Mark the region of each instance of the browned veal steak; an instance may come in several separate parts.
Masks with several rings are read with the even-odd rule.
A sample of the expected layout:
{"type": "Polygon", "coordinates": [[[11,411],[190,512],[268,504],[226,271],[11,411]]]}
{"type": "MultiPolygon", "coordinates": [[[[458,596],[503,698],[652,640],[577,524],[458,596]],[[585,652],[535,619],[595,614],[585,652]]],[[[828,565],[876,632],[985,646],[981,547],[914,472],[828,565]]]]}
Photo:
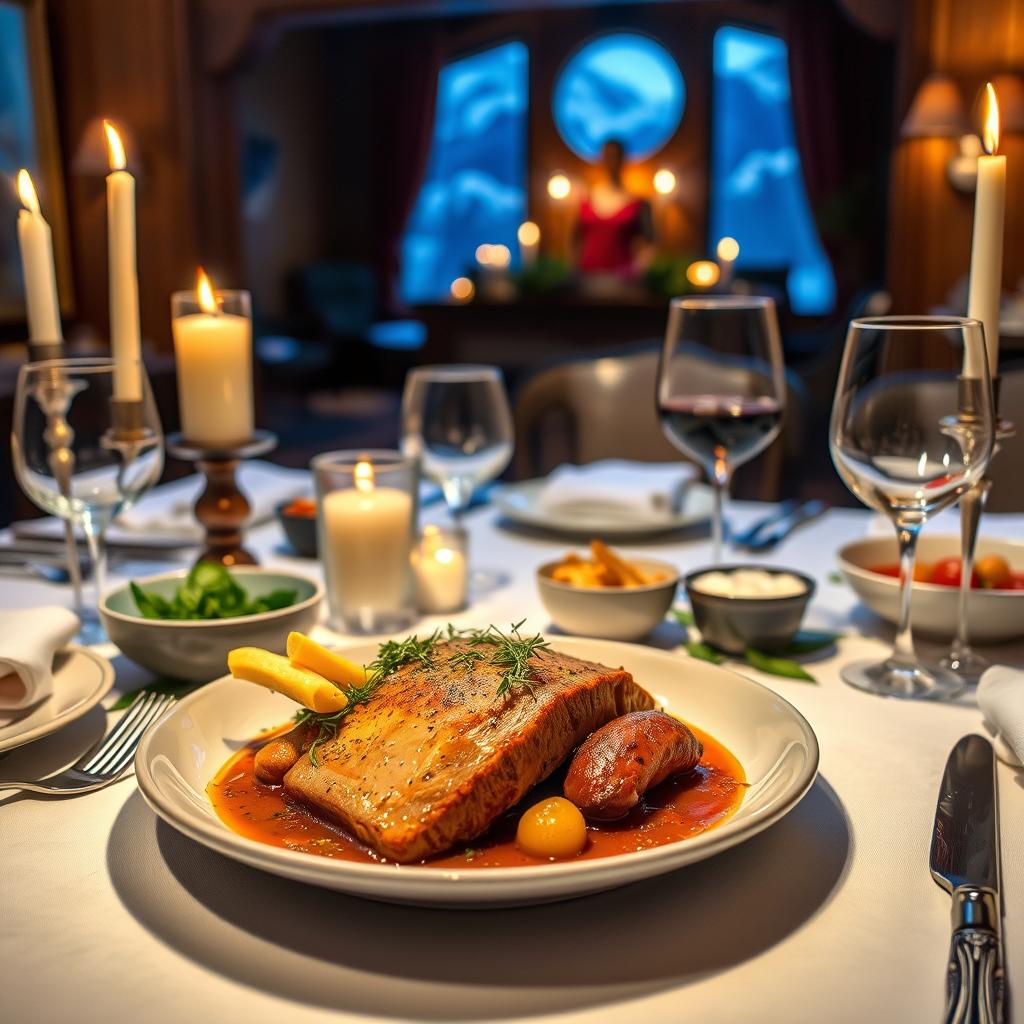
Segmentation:
{"type": "Polygon", "coordinates": [[[611,719],[628,712],[655,707],[653,699],[626,672],[550,651],[538,652],[530,662],[535,683],[532,693],[518,686],[507,696],[496,695],[504,671],[485,660],[472,665],[450,664],[451,657],[466,646],[458,641],[435,646],[432,666],[407,665],[382,682],[372,698],[344,719],[336,737],[317,748],[317,765],[303,755],[283,779],[286,790],[333,819],[385,857],[400,862],[418,861],[482,834],[494,820],[552,772],[588,734],[611,719]]]}

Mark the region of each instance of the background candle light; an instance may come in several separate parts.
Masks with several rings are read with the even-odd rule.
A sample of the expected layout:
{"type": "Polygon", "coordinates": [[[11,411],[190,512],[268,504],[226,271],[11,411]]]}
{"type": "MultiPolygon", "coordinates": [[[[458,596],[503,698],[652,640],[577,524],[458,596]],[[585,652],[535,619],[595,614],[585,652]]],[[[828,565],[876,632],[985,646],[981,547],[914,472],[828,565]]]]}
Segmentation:
{"type": "Polygon", "coordinates": [[[111,122],[104,120],[110,168],[107,180],[108,253],[111,348],[115,364],[114,375],[114,398],[123,401],[140,401],[142,396],[140,368],[141,351],[136,246],[135,178],[126,170],[126,154],[119,133],[111,122]]]}
{"type": "Polygon", "coordinates": [[[707,289],[712,287],[719,281],[720,270],[717,264],[709,260],[700,260],[690,264],[686,272],[687,279],[691,284],[700,289],[707,289]]]}
{"type": "MultiPolygon", "coordinates": [[[[969,284],[968,315],[981,321],[984,327],[987,354],[990,372],[994,378],[998,371],[999,325],[1002,290],[1002,268],[1006,173],[1006,157],[996,154],[999,140],[999,112],[997,98],[992,85],[988,82],[985,89],[986,106],[982,139],[987,155],[979,156],[969,284]]],[[[981,377],[980,368],[967,360],[963,374],[968,377],[981,377]]]]}
{"type": "Polygon", "coordinates": [[[435,524],[424,527],[420,542],[413,554],[413,566],[416,583],[416,594],[417,606],[421,612],[437,614],[453,612],[463,607],[466,603],[468,579],[468,569],[465,548],[465,535],[451,530],[446,531],[435,524]]]}
{"type": "Polygon", "coordinates": [[[533,221],[524,221],[517,230],[517,237],[520,249],[520,262],[523,269],[533,266],[538,258],[541,234],[539,226],[533,221]]]}
{"type": "Polygon", "coordinates": [[[187,441],[211,448],[232,448],[250,439],[253,435],[252,348],[251,316],[248,292],[214,292],[210,278],[199,268],[196,292],[179,292],[172,296],[172,328],[176,359],[179,407],[182,432],[187,441]]]}
{"type": "Polygon", "coordinates": [[[735,238],[724,236],[716,245],[716,254],[720,270],[719,283],[724,286],[730,283],[733,275],[735,264],[740,251],[739,245],[735,238]]]}
{"type": "Polygon", "coordinates": [[[51,229],[42,215],[35,188],[27,170],[21,168],[17,177],[18,193],[24,208],[18,214],[17,228],[22,265],[29,333],[30,340],[36,342],[60,342],[63,338],[56,280],[51,229]]]}

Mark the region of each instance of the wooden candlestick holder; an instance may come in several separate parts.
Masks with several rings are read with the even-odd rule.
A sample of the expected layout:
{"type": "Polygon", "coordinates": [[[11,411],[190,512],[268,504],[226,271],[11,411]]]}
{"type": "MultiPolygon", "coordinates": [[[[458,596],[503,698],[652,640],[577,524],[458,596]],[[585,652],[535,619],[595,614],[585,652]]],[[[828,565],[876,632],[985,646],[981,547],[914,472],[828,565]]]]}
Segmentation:
{"type": "Polygon", "coordinates": [[[167,441],[167,452],[178,459],[195,463],[205,478],[206,484],[194,507],[195,517],[205,531],[204,548],[196,561],[214,561],[226,566],[259,564],[257,558],[243,546],[244,526],[251,513],[251,505],[237,482],[236,471],[241,461],[265,455],[277,446],[277,437],[272,432],[257,430],[249,441],[234,447],[222,448],[207,448],[191,443],[180,434],[171,435],[167,441]]]}

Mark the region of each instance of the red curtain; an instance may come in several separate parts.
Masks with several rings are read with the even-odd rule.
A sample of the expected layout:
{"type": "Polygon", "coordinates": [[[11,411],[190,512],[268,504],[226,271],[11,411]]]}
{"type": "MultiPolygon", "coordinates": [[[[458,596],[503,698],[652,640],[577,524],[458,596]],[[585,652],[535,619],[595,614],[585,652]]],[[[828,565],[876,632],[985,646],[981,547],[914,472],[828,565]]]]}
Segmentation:
{"type": "Polygon", "coordinates": [[[420,187],[430,151],[433,129],[438,77],[443,58],[441,27],[421,24],[414,26],[391,25],[380,34],[380,44],[375,46],[371,101],[374,113],[372,159],[375,192],[374,207],[376,218],[375,260],[380,284],[380,306],[388,314],[400,311],[397,286],[401,238],[420,187]]]}

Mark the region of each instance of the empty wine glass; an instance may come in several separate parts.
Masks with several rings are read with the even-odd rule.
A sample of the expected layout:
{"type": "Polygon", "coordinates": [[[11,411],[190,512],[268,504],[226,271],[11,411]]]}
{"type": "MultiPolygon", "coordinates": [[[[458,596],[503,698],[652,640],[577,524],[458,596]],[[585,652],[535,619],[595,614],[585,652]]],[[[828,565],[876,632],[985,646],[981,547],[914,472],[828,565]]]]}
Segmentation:
{"type": "Polygon", "coordinates": [[[712,522],[713,562],[722,561],[723,505],[734,469],[763,451],[779,434],[785,399],[783,355],[774,302],[767,297],[705,296],[672,299],[658,373],[657,408],[665,434],[680,451],[700,464],[714,487],[715,499],[712,522]]]}
{"type": "Polygon", "coordinates": [[[477,365],[420,366],[410,371],[406,379],[402,404],[403,452],[420,459],[425,473],[441,487],[451,515],[457,526],[470,503],[476,488],[500,475],[508,465],[513,451],[513,423],[502,374],[497,367],[477,365]]]}
{"type": "Polygon", "coordinates": [[[854,319],[849,328],[831,417],[830,446],[833,461],[846,486],[864,503],[890,517],[896,529],[900,556],[899,623],[893,653],[881,663],[861,662],[843,667],[842,676],[849,684],[879,695],[925,699],[947,699],[962,691],[964,684],[953,672],[923,667],[915,654],[910,621],[911,596],[917,538],[924,522],[934,513],[950,505],[983,475],[993,450],[993,401],[982,328],[977,320],[954,317],[881,317],[854,319]]]}
{"type": "Polygon", "coordinates": [[[161,427],[146,375],[139,365],[141,401],[122,404],[115,396],[114,360],[106,358],[80,358],[28,363],[21,368],[17,382],[12,437],[12,452],[16,477],[27,496],[42,510],[73,523],[83,531],[92,560],[95,601],[91,607],[78,609],[83,619],[81,638],[91,643],[103,638],[96,609],[105,589],[105,531],[111,520],[155,483],[163,469],[164,453],[161,427]]]}

